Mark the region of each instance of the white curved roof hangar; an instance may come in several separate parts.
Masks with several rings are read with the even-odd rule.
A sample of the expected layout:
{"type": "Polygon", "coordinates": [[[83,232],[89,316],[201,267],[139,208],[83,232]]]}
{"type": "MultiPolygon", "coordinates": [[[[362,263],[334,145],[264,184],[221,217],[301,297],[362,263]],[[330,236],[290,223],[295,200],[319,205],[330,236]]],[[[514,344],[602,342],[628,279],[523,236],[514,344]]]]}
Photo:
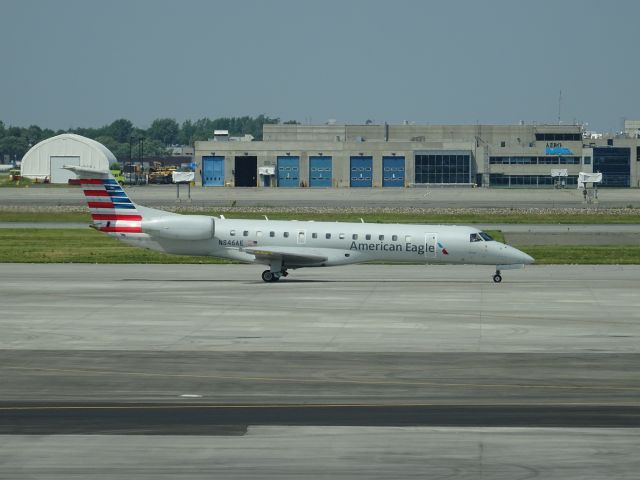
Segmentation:
{"type": "Polygon", "coordinates": [[[48,178],[51,183],[67,183],[69,179],[76,177],[73,173],[62,168],[65,165],[75,165],[92,167],[98,169],[108,170],[111,164],[118,162],[111,151],[97,141],[75,134],[62,134],[42,141],[31,148],[22,159],[21,168],[21,175],[25,177],[43,181],[48,178]]]}

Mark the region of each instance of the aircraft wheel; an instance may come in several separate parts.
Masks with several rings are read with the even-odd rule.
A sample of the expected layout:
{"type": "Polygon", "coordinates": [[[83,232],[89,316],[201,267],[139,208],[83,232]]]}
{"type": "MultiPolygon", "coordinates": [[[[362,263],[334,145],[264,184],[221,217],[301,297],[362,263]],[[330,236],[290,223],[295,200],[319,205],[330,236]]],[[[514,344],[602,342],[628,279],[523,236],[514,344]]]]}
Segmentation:
{"type": "Polygon", "coordinates": [[[502,280],[501,274],[497,273],[493,276],[493,281],[496,283],[500,283],[502,280]]]}
{"type": "Polygon", "coordinates": [[[273,273],[269,270],[266,270],[261,274],[263,281],[267,282],[271,282],[274,281],[274,277],[273,273]]]}

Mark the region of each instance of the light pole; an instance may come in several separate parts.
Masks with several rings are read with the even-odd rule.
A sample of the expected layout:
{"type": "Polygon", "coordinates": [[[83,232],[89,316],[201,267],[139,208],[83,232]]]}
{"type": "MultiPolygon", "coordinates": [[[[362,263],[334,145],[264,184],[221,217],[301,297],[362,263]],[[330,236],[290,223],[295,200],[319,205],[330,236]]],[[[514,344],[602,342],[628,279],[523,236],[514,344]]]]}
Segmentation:
{"type": "Polygon", "coordinates": [[[132,155],[133,143],[135,139],[134,135],[131,135],[130,138],[129,145],[129,149],[128,168],[125,169],[125,173],[128,174],[128,180],[126,174],[125,177],[125,183],[131,184],[132,180],[132,155]]]}

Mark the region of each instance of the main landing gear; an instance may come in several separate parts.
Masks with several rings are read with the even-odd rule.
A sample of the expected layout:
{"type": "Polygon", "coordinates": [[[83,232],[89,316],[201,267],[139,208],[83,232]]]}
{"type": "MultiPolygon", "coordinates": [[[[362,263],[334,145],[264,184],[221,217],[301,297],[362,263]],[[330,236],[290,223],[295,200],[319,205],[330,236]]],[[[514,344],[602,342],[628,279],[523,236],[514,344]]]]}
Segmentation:
{"type": "Polygon", "coordinates": [[[261,276],[264,282],[273,282],[278,281],[281,277],[285,277],[288,276],[288,272],[285,270],[273,272],[270,270],[267,270],[263,271],[261,276]]]}
{"type": "Polygon", "coordinates": [[[496,283],[500,283],[502,280],[502,278],[500,270],[496,270],[496,272],[493,277],[493,281],[496,283]]]}

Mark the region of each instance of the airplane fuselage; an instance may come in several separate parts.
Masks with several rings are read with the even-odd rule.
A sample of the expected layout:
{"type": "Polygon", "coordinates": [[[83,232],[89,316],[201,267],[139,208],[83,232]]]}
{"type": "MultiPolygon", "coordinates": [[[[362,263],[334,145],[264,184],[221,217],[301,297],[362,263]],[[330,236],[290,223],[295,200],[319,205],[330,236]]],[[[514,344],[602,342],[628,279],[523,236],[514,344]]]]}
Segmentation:
{"type": "Polygon", "coordinates": [[[512,247],[493,240],[489,235],[473,227],[442,225],[421,225],[299,221],[284,221],[229,219],[199,215],[182,215],[149,208],[135,204],[109,172],[82,166],[64,166],[80,176],[79,181],[91,212],[94,228],[135,246],[173,254],[218,257],[249,263],[263,264],[270,267],[262,273],[262,279],[267,282],[276,281],[288,275],[288,269],[334,266],[375,261],[385,262],[496,265],[495,282],[501,282],[500,269],[520,268],[535,261],[532,257],[512,247]]]}
{"type": "Polygon", "coordinates": [[[250,220],[215,218],[215,232],[212,239],[192,241],[161,239],[145,234],[115,234],[113,235],[134,245],[174,254],[213,256],[251,263],[268,263],[256,261],[256,250],[276,247],[327,258],[322,261],[299,264],[290,261],[286,267],[334,266],[375,261],[383,261],[407,263],[464,264],[506,265],[530,263],[530,257],[514,248],[496,241],[477,240],[471,241],[472,235],[480,235],[480,230],[472,227],[444,225],[415,225],[300,221],[250,220]]]}

